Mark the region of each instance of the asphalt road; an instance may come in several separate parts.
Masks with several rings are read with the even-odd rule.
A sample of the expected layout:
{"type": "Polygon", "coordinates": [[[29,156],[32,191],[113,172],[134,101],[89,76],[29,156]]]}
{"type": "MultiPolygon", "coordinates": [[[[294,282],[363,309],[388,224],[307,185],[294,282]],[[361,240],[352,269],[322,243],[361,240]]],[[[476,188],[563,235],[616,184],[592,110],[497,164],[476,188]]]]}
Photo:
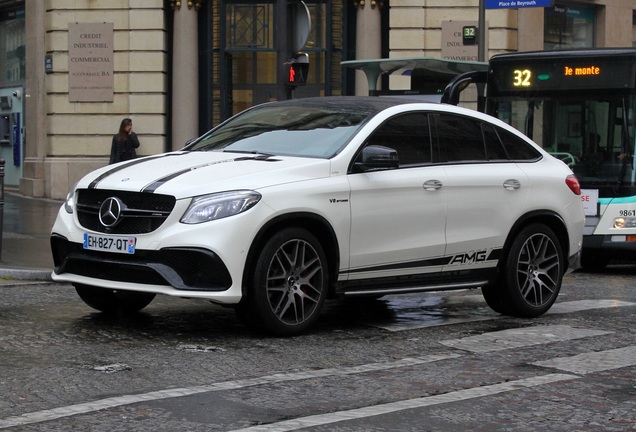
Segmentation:
{"type": "Polygon", "coordinates": [[[43,282],[5,282],[0,288],[0,431],[232,431],[236,430],[265,431],[636,431],[636,266],[613,266],[603,273],[576,273],[566,278],[559,300],[549,313],[537,319],[505,318],[489,310],[478,290],[387,297],[376,301],[357,302],[331,301],[313,333],[295,338],[268,338],[252,333],[235,318],[233,311],[199,301],[159,297],[141,313],[133,317],[107,317],[93,311],[81,302],[70,286],[43,282]]]}

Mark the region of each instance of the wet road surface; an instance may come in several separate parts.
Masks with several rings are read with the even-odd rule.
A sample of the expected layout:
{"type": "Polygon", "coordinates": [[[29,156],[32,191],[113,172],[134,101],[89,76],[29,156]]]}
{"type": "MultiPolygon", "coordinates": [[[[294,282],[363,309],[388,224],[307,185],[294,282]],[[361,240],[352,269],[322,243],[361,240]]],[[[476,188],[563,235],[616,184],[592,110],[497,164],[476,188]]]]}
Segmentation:
{"type": "Polygon", "coordinates": [[[636,310],[635,267],[619,266],[602,273],[576,273],[566,278],[559,301],[549,313],[537,319],[520,319],[500,316],[488,309],[478,290],[387,297],[376,301],[331,301],[314,332],[295,338],[268,338],[252,333],[237,320],[233,311],[199,301],[160,297],[135,317],[107,317],[84,306],[69,285],[26,283],[0,286],[0,394],[0,430],[33,431],[101,430],[170,431],[248,430],[257,431],[303,430],[308,431],[454,431],[463,430],[486,431],[636,431],[636,310]]]}

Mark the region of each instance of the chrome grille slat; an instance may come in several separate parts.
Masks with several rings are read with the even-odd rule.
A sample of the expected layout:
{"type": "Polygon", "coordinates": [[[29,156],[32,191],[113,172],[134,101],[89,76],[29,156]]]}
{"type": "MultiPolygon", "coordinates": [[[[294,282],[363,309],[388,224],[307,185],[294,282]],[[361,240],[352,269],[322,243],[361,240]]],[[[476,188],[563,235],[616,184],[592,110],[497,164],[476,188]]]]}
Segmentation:
{"type": "Polygon", "coordinates": [[[77,190],[76,207],[79,222],[82,227],[88,230],[111,234],[127,235],[149,233],[159,228],[171,213],[177,200],[173,196],[149,193],[109,190],[87,189],[77,190]],[[125,205],[122,215],[122,220],[114,226],[108,228],[102,225],[99,220],[99,211],[103,202],[109,197],[115,197],[122,201],[125,205]]]}

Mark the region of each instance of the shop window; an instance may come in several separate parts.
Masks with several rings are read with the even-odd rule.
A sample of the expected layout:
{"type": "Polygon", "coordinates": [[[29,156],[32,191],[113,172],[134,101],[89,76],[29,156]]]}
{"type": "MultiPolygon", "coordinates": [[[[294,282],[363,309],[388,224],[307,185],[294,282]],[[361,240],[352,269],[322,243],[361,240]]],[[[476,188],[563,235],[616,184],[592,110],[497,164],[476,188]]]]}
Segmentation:
{"type": "Polygon", "coordinates": [[[228,12],[227,17],[228,22],[226,27],[228,32],[226,39],[228,48],[241,49],[274,49],[274,35],[273,14],[274,4],[269,3],[241,3],[227,2],[227,8],[228,12]]]}
{"type": "Polygon", "coordinates": [[[0,11],[0,84],[13,83],[24,80],[26,76],[25,71],[25,23],[24,8],[6,11],[0,11]]]}
{"type": "Polygon", "coordinates": [[[555,4],[553,7],[545,8],[544,37],[544,50],[550,50],[572,48],[589,48],[594,47],[594,42],[595,38],[594,31],[596,16],[596,10],[592,7],[576,6],[561,4],[555,4]]]}
{"type": "MultiPolygon", "coordinates": [[[[274,100],[280,96],[279,62],[283,61],[277,55],[276,2],[285,0],[225,0],[210,2],[212,38],[210,53],[212,66],[210,76],[212,85],[211,104],[211,125],[217,124],[234,114],[257,104],[274,100]]],[[[339,65],[343,58],[345,10],[346,4],[341,0],[304,0],[311,14],[312,25],[308,39],[302,51],[309,55],[309,75],[306,85],[297,87],[294,91],[293,98],[339,94],[342,86],[342,71],[339,65]]]]}

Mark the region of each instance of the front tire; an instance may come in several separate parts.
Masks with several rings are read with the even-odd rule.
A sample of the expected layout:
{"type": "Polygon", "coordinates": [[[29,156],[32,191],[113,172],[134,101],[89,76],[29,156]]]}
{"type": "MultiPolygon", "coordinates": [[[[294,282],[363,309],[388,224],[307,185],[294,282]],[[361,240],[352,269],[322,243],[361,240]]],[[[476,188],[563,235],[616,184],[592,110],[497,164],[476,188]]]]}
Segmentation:
{"type": "Polygon", "coordinates": [[[494,305],[493,309],[504,314],[520,317],[537,317],[548,311],[558,297],[565,268],[564,255],[559,241],[552,229],[542,224],[534,223],[522,229],[512,243],[501,269],[501,273],[494,287],[487,289],[486,301],[490,304],[494,305]]]}
{"type": "Polygon", "coordinates": [[[327,259],[321,244],[309,231],[301,228],[287,228],[277,233],[266,242],[254,266],[249,285],[247,296],[237,308],[238,315],[249,324],[258,329],[277,336],[291,336],[303,333],[315,323],[322,309],[327,293],[329,281],[327,259]]]}
{"type": "Polygon", "coordinates": [[[92,308],[107,314],[130,314],[138,312],[150,304],[155,297],[154,293],[137,292],[131,291],[100,288],[81,284],[75,284],[75,289],[79,296],[86,304],[92,308]]]}

